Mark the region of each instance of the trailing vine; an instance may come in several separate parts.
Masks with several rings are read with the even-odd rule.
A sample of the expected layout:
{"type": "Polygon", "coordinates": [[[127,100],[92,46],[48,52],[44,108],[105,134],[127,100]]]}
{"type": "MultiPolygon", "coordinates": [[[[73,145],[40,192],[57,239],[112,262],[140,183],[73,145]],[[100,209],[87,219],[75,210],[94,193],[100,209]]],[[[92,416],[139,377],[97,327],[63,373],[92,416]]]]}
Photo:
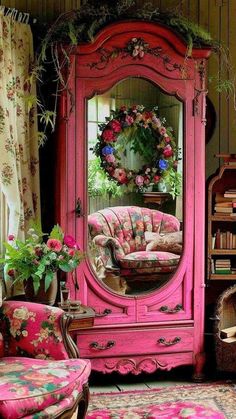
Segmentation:
{"type": "MultiPolygon", "coordinates": [[[[210,34],[205,30],[178,13],[178,11],[160,11],[158,7],[153,6],[151,2],[146,2],[140,9],[135,0],[90,0],[77,10],[71,11],[60,15],[48,30],[41,43],[37,54],[35,67],[30,76],[36,78],[40,84],[48,64],[50,65],[50,71],[54,70],[55,76],[55,99],[54,109],[48,111],[43,98],[34,98],[39,108],[39,117],[43,127],[43,131],[39,135],[40,139],[40,143],[44,143],[46,139],[46,127],[50,126],[54,131],[56,116],[56,110],[57,98],[62,90],[67,90],[70,95],[71,101],[71,107],[73,107],[73,98],[68,88],[68,80],[65,69],[69,64],[68,47],[72,49],[76,45],[86,42],[91,42],[98,31],[108,24],[117,21],[134,19],[146,21],[156,22],[167,26],[180,35],[186,43],[186,57],[191,56],[193,47],[199,47],[210,46],[212,50],[222,57],[222,64],[227,70],[230,75],[230,80],[221,80],[221,69],[211,80],[218,91],[225,91],[235,97],[235,78],[233,74],[233,69],[227,52],[217,41],[213,40],[210,34]],[[67,51],[63,46],[67,44],[67,51]],[[59,55],[64,58],[59,60],[59,55]]],[[[103,51],[104,56],[101,59],[107,60],[111,59],[109,51],[103,51]]],[[[152,52],[158,55],[158,50],[152,52]]],[[[98,63],[91,63],[91,65],[98,65],[98,63]]]]}

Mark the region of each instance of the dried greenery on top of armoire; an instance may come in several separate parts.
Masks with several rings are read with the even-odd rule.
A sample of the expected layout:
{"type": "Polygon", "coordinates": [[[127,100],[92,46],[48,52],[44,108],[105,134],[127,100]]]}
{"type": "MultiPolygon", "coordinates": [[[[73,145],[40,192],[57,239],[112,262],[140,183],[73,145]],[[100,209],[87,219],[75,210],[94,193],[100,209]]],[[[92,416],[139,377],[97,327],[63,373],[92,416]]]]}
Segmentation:
{"type": "MultiPolygon", "coordinates": [[[[94,37],[99,30],[108,24],[116,21],[133,20],[138,20],[155,22],[167,26],[177,33],[184,39],[186,46],[186,60],[191,56],[192,48],[210,46],[214,52],[221,56],[220,65],[225,67],[231,76],[229,80],[222,80],[220,68],[215,76],[212,77],[217,90],[220,91],[226,90],[228,94],[235,92],[233,71],[232,70],[228,53],[218,41],[213,39],[209,33],[201,27],[175,11],[161,11],[150,2],[145,2],[141,9],[137,5],[137,0],[88,0],[86,4],[82,5],[78,10],[74,10],[61,14],[51,26],[46,28],[46,32],[37,50],[35,67],[34,67],[30,76],[35,78],[40,82],[47,77],[50,72],[54,73],[53,78],[56,92],[55,97],[68,87],[64,69],[69,63],[66,46],[72,49],[76,45],[93,40],[94,37]],[[59,61],[59,55],[65,58],[59,61]],[[48,72],[47,67],[48,62],[50,63],[48,72]]],[[[43,144],[47,138],[46,133],[46,128],[50,127],[54,130],[56,114],[56,99],[51,110],[47,110],[46,99],[38,97],[37,102],[39,110],[39,119],[44,131],[39,133],[39,143],[43,144]]],[[[71,98],[71,104],[73,107],[73,98],[71,98]]]]}

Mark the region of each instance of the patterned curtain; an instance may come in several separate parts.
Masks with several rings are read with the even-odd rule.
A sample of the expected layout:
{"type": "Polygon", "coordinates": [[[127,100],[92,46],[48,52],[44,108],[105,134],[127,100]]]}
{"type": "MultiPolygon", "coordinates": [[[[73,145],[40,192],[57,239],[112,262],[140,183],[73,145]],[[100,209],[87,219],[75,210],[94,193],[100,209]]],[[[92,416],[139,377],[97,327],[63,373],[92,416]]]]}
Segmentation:
{"type": "MultiPolygon", "coordinates": [[[[33,43],[30,25],[15,21],[11,16],[4,16],[0,10],[0,192],[0,203],[1,235],[13,234],[22,240],[30,220],[34,218],[40,219],[39,171],[39,161],[37,133],[36,102],[36,88],[35,83],[29,76],[33,63],[33,43]],[[3,221],[7,219],[8,223],[7,229],[3,221]]],[[[1,242],[8,239],[6,237],[1,237],[1,242]]]]}

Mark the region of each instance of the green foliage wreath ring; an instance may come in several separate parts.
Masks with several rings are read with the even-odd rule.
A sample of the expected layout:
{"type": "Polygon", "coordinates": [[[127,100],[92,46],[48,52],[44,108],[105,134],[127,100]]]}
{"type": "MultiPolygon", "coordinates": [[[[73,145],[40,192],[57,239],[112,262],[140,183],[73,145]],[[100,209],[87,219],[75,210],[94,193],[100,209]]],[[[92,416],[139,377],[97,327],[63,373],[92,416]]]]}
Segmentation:
{"type": "Polygon", "coordinates": [[[173,133],[173,128],[165,126],[166,120],[157,115],[158,107],[156,107],[151,110],[146,109],[141,105],[135,105],[130,108],[123,106],[115,111],[112,110],[110,116],[106,118],[106,123],[100,124],[99,127],[101,132],[98,136],[98,140],[94,151],[97,156],[100,156],[102,168],[109,176],[113,180],[118,184],[128,186],[130,190],[144,191],[151,184],[157,185],[160,181],[164,180],[171,185],[171,192],[173,197],[180,194],[181,175],[177,171],[178,161],[180,160],[178,156],[179,153],[173,133]],[[121,161],[121,153],[122,149],[121,142],[125,146],[129,143],[130,149],[142,156],[148,163],[143,166],[138,170],[133,170],[122,166],[121,161]]]}

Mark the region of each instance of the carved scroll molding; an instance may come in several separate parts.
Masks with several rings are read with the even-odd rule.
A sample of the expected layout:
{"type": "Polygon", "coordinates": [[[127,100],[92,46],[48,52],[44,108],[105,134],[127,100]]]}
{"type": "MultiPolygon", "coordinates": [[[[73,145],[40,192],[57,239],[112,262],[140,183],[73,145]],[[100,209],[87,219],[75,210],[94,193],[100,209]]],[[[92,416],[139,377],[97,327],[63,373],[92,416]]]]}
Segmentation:
{"type": "Polygon", "coordinates": [[[137,375],[143,372],[152,373],[159,369],[164,370],[168,370],[171,366],[169,368],[168,364],[160,362],[157,358],[152,358],[143,358],[140,362],[140,360],[136,361],[135,359],[129,358],[125,358],[120,360],[114,359],[116,360],[107,360],[104,365],[106,372],[111,372],[115,371],[121,374],[126,374],[131,373],[137,375]]]}
{"type": "Polygon", "coordinates": [[[206,95],[208,92],[205,87],[206,69],[204,60],[203,60],[198,64],[199,84],[199,88],[195,87],[195,94],[194,101],[193,105],[194,115],[199,116],[200,114],[200,109],[202,109],[201,121],[205,126],[206,124],[206,110],[205,99],[206,95]],[[203,95],[204,105],[201,107],[199,102],[201,95],[203,95]]]}
{"type": "Polygon", "coordinates": [[[110,62],[118,58],[124,59],[130,57],[134,60],[141,60],[147,55],[151,55],[162,61],[165,69],[170,72],[177,70],[183,75],[186,69],[183,65],[173,62],[171,58],[166,54],[161,46],[157,46],[153,48],[150,48],[148,43],[142,38],[133,38],[122,48],[112,48],[114,49],[100,48],[98,50],[99,57],[98,61],[87,64],[92,69],[103,70],[110,62]]]}

